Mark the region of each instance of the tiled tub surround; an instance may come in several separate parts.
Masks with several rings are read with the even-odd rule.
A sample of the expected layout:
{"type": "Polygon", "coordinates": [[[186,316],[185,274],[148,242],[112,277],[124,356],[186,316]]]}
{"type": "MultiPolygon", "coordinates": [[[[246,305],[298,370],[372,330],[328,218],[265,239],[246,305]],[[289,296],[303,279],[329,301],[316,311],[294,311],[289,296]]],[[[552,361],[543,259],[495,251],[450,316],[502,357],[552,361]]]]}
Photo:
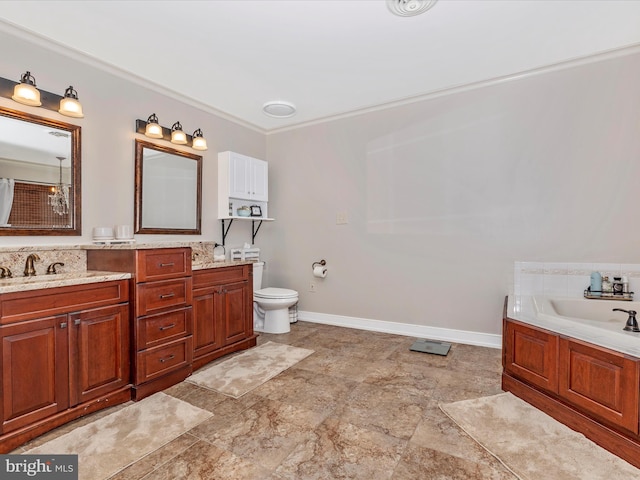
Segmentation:
{"type": "Polygon", "coordinates": [[[557,263],[527,262],[517,261],[514,267],[514,281],[513,292],[516,296],[520,295],[525,296],[542,294],[565,297],[583,297],[584,290],[590,285],[590,274],[595,271],[607,276],[612,280],[614,276],[628,276],[630,292],[636,292],[636,297],[640,299],[640,264],[585,263],[557,263]]]}

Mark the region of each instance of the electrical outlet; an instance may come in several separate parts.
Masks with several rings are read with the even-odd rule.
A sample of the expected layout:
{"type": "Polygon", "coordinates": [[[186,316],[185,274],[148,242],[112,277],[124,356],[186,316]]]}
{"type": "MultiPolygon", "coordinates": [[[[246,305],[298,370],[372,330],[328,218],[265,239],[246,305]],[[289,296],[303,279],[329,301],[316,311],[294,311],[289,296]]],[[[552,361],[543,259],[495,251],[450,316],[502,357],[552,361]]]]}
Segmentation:
{"type": "Polygon", "coordinates": [[[348,222],[348,215],[347,211],[339,211],[341,212],[337,212],[336,220],[336,224],[340,225],[343,224],[347,224],[348,222]]]}
{"type": "Polygon", "coordinates": [[[314,282],[310,282],[309,288],[309,292],[314,293],[316,292],[316,283],[314,282]]]}

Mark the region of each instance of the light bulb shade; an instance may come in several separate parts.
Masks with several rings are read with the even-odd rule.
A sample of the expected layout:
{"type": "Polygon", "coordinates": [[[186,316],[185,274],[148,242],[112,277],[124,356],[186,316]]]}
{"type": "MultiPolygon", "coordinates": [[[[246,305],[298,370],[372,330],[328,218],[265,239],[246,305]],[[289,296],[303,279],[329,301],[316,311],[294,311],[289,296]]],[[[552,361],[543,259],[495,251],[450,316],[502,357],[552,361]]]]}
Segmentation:
{"type": "Polygon", "coordinates": [[[162,138],[163,136],[162,128],[159,124],[158,118],[155,113],[148,117],[147,124],[145,130],[145,136],[152,138],[162,138]]]}
{"type": "Polygon", "coordinates": [[[84,116],[82,109],[82,106],[78,100],[77,92],[70,85],[65,91],[64,97],[61,99],[60,104],[59,113],[66,116],[77,118],[83,118],[84,116]]]}
{"type": "Polygon", "coordinates": [[[180,122],[173,123],[171,134],[171,142],[175,144],[179,144],[183,145],[188,143],[187,139],[187,135],[185,133],[182,129],[180,122]]]}
{"type": "Polygon", "coordinates": [[[14,93],[12,97],[13,100],[19,103],[31,106],[41,106],[42,104],[40,100],[40,93],[36,86],[34,77],[28,71],[21,76],[20,83],[14,87],[14,93]]]}
{"type": "Polygon", "coordinates": [[[208,149],[206,140],[203,136],[201,129],[198,129],[193,133],[192,138],[193,136],[192,144],[192,148],[196,150],[201,150],[203,151],[208,149]]]}

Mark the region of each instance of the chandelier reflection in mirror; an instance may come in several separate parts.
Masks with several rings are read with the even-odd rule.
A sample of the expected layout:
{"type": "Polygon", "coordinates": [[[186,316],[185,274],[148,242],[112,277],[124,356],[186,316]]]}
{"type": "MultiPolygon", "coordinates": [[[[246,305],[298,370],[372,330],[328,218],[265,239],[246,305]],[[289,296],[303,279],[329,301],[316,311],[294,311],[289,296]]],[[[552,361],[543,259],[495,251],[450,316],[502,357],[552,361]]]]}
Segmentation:
{"type": "Polygon", "coordinates": [[[53,212],[61,216],[66,215],[69,211],[69,187],[62,182],[62,163],[65,157],[60,157],[55,157],[60,161],[59,174],[59,180],[58,184],[51,188],[53,193],[48,196],[49,200],[49,205],[53,207],[53,212]]]}

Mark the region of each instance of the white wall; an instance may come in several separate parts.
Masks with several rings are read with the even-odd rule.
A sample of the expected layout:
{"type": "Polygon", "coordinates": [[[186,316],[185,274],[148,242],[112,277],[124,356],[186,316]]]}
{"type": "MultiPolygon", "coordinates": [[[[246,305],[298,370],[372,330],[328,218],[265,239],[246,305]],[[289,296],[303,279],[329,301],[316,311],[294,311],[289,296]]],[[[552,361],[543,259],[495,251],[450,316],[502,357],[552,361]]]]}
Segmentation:
{"type": "Polygon", "coordinates": [[[270,167],[270,214],[278,221],[264,228],[257,240],[268,261],[268,284],[299,289],[301,296],[299,308],[304,311],[489,333],[500,333],[503,298],[512,290],[514,261],[638,263],[640,254],[638,211],[640,189],[640,53],[528,76],[420,102],[269,135],[266,142],[270,167]],[[322,280],[312,278],[311,263],[326,258],[330,274],[322,280]],[[336,226],[336,213],[347,210],[350,223],[336,226]],[[308,293],[310,281],[317,282],[317,293],[308,293]]]}
{"type": "MultiPolygon", "coordinates": [[[[5,98],[0,98],[0,106],[17,109],[38,115],[80,125],[82,129],[82,217],[83,236],[79,237],[24,237],[0,236],[0,246],[90,243],[93,226],[124,224],[133,224],[134,186],[134,139],[146,137],[135,133],[135,119],[145,119],[155,111],[163,126],[170,127],[175,121],[180,120],[188,134],[201,127],[208,142],[209,149],[203,153],[202,235],[167,236],[151,235],[135,236],[140,241],[170,240],[180,241],[221,240],[221,230],[217,216],[217,151],[232,150],[258,157],[265,158],[266,141],[263,134],[194,107],[146,87],[143,82],[137,83],[102,68],[96,68],[77,55],[71,58],[8,32],[0,31],[0,43],[3,47],[0,76],[17,81],[27,69],[35,76],[39,88],[62,95],[66,87],[73,85],[78,92],[85,114],[85,119],[73,119],[42,108],[23,106],[5,98]]],[[[239,243],[251,239],[251,230],[249,224],[233,226],[228,241],[239,243]]],[[[167,69],[180,68],[177,64],[167,63],[167,69]]],[[[172,145],[159,139],[158,144],[172,145]]],[[[198,153],[188,148],[183,149],[192,153],[198,153]]],[[[142,49],[142,45],[131,47],[142,49]]]]}
{"type": "MultiPolygon", "coordinates": [[[[301,311],[496,334],[500,332],[503,297],[513,289],[513,261],[639,263],[637,213],[640,178],[640,54],[635,54],[563,70],[551,71],[416,103],[268,135],[263,134],[109,72],[2,31],[0,41],[4,45],[1,77],[17,79],[28,68],[42,89],[60,93],[71,83],[78,91],[87,117],[77,121],[45,110],[20,106],[22,110],[82,125],[83,237],[0,237],[0,246],[89,243],[93,226],[133,223],[135,120],[156,113],[165,127],[180,119],[188,132],[202,127],[210,147],[203,155],[203,234],[199,236],[138,236],[139,240],[221,240],[221,228],[217,218],[217,152],[229,150],[269,160],[270,215],[277,221],[263,224],[256,241],[267,261],[266,284],[299,289],[301,311]],[[328,261],[329,277],[321,280],[311,276],[311,263],[324,258],[328,261]],[[350,223],[336,226],[336,213],[346,210],[350,223]],[[307,292],[311,281],[317,282],[317,293],[307,292]]],[[[251,224],[235,222],[229,234],[228,246],[250,240],[251,224]]],[[[16,109],[13,101],[0,97],[0,105],[16,109]]]]}

